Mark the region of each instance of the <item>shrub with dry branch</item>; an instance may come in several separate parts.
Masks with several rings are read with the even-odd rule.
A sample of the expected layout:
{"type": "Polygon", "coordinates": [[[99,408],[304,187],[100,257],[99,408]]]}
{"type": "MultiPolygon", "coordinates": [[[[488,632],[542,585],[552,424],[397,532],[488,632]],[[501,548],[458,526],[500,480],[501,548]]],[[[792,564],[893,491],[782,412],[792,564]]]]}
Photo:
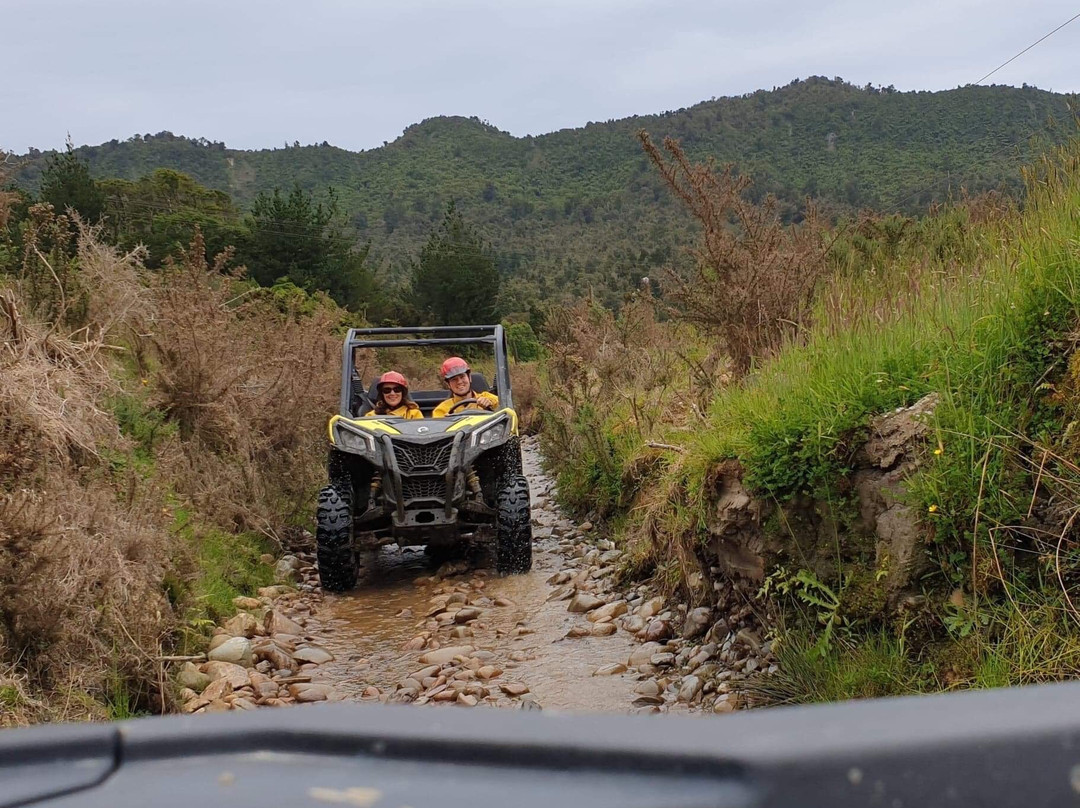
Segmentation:
{"type": "Polygon", "coordinates": [[[326,299],[311,313],[298,312],[290,299],[277,298],[268,290],[241,284],[242,272],[226,273],[227,254],[208,264],[200,234],[181,261],[165,267],[150,285],[157,319],[145,325],[158,367],[153,377],[156,404],[180,425],[183,465],[172,469],[182,491],[192,496],[201,514],[235,528],[256,529],[276,537],[282,527],[306,508],[322,474],[325,418],[336,409],[340,345],[334,333],[341,312],[326,299]]]}
{"type": "MultiPolygon", "coordinates": [[[[160,585],[172,558],[171,538],[157,515],[160,496],[144,483],[126,498],[118,497],[103,454],[124,452],[127,445],[105,399],[119,388],[110,371],[109,337],[128,315],[115,309],[105,322],[88,322],[68,335],[62,329],[71,309],[43,305],[28,295],[35,287],[22,281],[0,283],[0,638],[0,663],[8,670],[18,661],[17,677],[29,678],[37,689],[103,694],[110,679],[133,683],[133,693],[157,678],[156,652],[173,628],[175,618],[160,585]],[[44,320],[27,313],[52,311],[53,318],[44,320]]],[[[59,717],[101,716],[77,698],[59,711],[59,717]]],[[[118,279],[132,269],[101,255],[98,269],[118,279]]],[[[71,299],[59,282],[47,295],[51,301],[71,299]]],[[[103,312],[109,309],[101,299],[90,308],[103,312]]],[[[93,235],[83,230],[81,238],[90,241],[93,235]]]]}
{"type": "Polygon", "coordinates": [[[825,232],[811,206],[801,224],[787,228],[780,220],[775,199],[770,196],[759,206],[745,196],[752,182],[744,175],[738,175],[730,164],[718,171],[711,163],[692,164],[676,140],[664,138],[662,151],[642,129],[638,136],[647,154],[674,193],[685,203],[702,227],[701,243],[692,251],[697,267],[689,277],[669,272],[665,292],[672,314],[722,338],[737,373],[746,373],[754,360],[762,359],[796,336],[808,322],[814,290],[827,269],[825,232]]]}
{"type": "Polygon", "coordinates": [[[603,510],[633,496],[652,462],[628,462],[636,452],[654,455],[647,443],[662,438],[665,432],[704,419],[704,409],[727,377],[726,358],[703,350],[692,326],[658,319],[655,300],[647,293],[634,295],[617,314],[587,301],[569,309],[553,311],[547,325],[547,393],[540,403],[546,456],[553,465],[571,472],[563,478],[563,492],[573,499],[573,487],[602,495],[583,497],[583,503],[590,498],[603,510]],[[642,479],[623,479],[624,461],[627,469],[642,479]]]}
{"type": "Polygon", "coordinates": [[[165,701],[159,657],[176,639],[182,601],[174,606],[166,596],[166,580],[183,581],[195,570],[194,548],[174,534],[164,492],[191,499],[199,523],[259,529],[274,536],[307,505],[324,472],[325,418],[336,400],[340,310],[327,301],[295,300],[246,285],[235,275],[224,274],[225,257],[208,266],[200,238],[184,260],[158,273],[145,273],[138,253],[123,255],[97,241],[95,230],[41,208],[26,235],[22,272],[16,277],[0,276],[0,681],[23,705],[0,722],[106,716],[106,704],[116,692],[124,704],[146,708],[165,701]],[[122,406],[133,407],[145,418],[171,417],[182,426],[182,435],[136,447],[137,433],[120,416],[122,406]]]}

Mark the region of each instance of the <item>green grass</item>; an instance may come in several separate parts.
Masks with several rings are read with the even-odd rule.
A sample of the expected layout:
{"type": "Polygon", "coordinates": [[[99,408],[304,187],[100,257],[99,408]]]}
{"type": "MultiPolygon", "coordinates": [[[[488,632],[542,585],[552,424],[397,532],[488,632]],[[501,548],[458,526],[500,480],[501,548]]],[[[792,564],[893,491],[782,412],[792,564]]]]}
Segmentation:
{"type": "Polygon", "coordinates": [[[826,702],[854,699],[907,695],[934,689],[933,666],[913,660],[903,642],[885,631],[836,642],[823,654],[811,631],[799,629],[783,633],[775,642],[775,652],[778,668],[776,674],[749,682],[748,692],[756,701],[771,704],[826,702]]]}
{"type": "MultiPolygon", "coordinates": [[[[856,504],[842,488],[873,418],[935,392],[941,397],[932,420],[931,454],[906,483],[906,498],[922,517],[935,567],[921,583],[928,605],[911,643],[904,640],[882,603],[856,606],[846,600],[865,593],[865,586],[846,586],[838,612],[850,619],[824,655],[820,653],[820,627],[808,626],[783,638],[773,701],[828,700],[901,694],[945,687],[984,687],[1052,680],[1077,675],[1080,636],[1056,578],[1031,563],[1023,553],[998,552],[994,542],[1024,542],[1023,534],[1009,534],[1009,528],[1026,522],[1035,482],[1025,458],[1033,446],[1058,447],[1066,430],[1067,409],[1049,395],[1065,375],[1080,323],[1080,140],[1052,154],[1029,172],[1026,208],[978,223],[950,213],[948,222],[923,227],[936,238],[934,249],[902,253],[874,271],[843,278],[836,291],[821,298],[815,323],[802,344],[788,348],[715,398],[705,427],[670,435],[686,452],[658,481],[668,500],[639,518],[662,527],[656,567],[662,577],[678,572],[670,556],[677,541],[692,547],[708,540],[712,476],[723,461],[738,460],[755,495],[782,504],[799,496],[830,504],[838,525],[835,568],[846,583],[866,577],[874,544],[844,530],[856,504]],[[966,635],[954,632],[962,616],[948,613],[947,596],[955,588],[979,593],[966,635]],[[942,248],[948,228],[961,229],[954,250],[942,248]]],[[[1072,486],[1064,501],[1074,501],[1080,485],[1072,486]]],[[[776,540],[789,543],[788,533],[777,531],[776,540]]],[[[1066,576],[1080,565],[1069,558],[1066,576]]],[[[1063,465],[1051,464],[1060,479],[1063,465]]]]}
{"type": "Polygon", "coordinates": [[[23,698],[18,688],[12,685],[2,685],[0,688],[0,708],[7,710],[13,710],[19,707],[23,704],[23,698]]]}
{"type": "Polygon", "coordinates": [[[923,507],[937,506],[932,525],[939,539],[960,542],[972,524],[982,480],[981,510],[990,524],[1015,520],[1021,502],[1008,460],[1009,434],[1042,435],[1060,426],[1039,396],[1040,383],[1060,370],[1067,357],[1058,345],[1080,321],[1080,172],[1074,168],[1080,146],[1072,145],[1044,167],[1042,182],[1033,182],[1027,211],[1016,221],[983,226],[980,266],[957,267],[932,263],[892,265],[885,272],[902,276],[917,292],[883,309],[881,295],[895,291],[891,281],[853,283],[847,310],[823,311],[806,344],[785,351],[741,384],[724,390],[711,407],[711,427],[689,434],[687,470],[695,486],[723,459],[737,458],[744,466],[747,481],[757,492],[782,501],[799,494],[821,495],[849,470],[871,418],[936,391],[942,399],[934,420],[943,454],[912,482],[913,498],[923,507]],[[858,315],[861,311],[883,311],[883,321],[858,315]]]}
{"type": "Polygon", "coordinates": [[[108,720],[112,721],[123,720],[149,714],[145,710],[139,708],[137,698],[131,689],[131,681],[114,668],[109,674],[105,682],[106,688],[100,699],[108,720]]]}
{"type": "MultiPolygon", "coordinates": [[[[154,457],[155,449],[161,441],[177,433],[177,425],[169,420],[166,413],[150,406],[142,396],[126,392],[121,392],[110,396],[107,401],[123,435],[134,441],[136,458],[142,461],[151,462],[154,457]]],[[[133,383],[141,385],[142,379],[136,379],[133,383]]]]}
{"type": "Polygon", "coordinates": [[[237,613],[232,600],[239,596],[253,596],[258,588],[271,585],[274,581],[274,568],[260,560],[261,555],[274,552],[275,548],[270,541],[260,534],[249,532],[235,534],[193,523],[191,515],[185,508],[177,508],[174,517],[174,531],[190,550],[194,563],[193,568],[188,576],[168,575],[164,583],[169,600],[183,609],[184,644],[191,649],[203,643],[210,627],[237,613]]]}

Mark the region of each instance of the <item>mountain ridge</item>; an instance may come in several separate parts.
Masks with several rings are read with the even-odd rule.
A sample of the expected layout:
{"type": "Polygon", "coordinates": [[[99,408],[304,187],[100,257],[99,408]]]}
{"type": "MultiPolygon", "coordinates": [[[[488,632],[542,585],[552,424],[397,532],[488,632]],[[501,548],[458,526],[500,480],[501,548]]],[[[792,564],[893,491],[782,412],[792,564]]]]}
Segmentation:
{"type": "MultiPolygon", "coordinates": [[[[1043,144],[1060,142],[1071,132],[1070,96],[1029,87],[969,86],[953,90],[899,92],[889,88],[857,87],[837,79],[814,77],[778,88],[705,101],[676,110],[593,122],[540,135],[515,136],[473,116],[435,116],[411,125],[386,145],[358,152],[323,144],[256,150],[231,150],[222,143],[161,133],[75,149],[89,163],[93,176],[134,179],[160,167],[184,171],[204,185],[228,192],[240,206],[248,206],[258,193],[296,185],[316,192],[333,185],[360,239],[372,241],[374,254],[393,267],[408,261],[436,224],[451,199],[504,256],[501,264],[507,276],[524,276],[543,293],[556,296],[569,284],[579,293],[588,279],[613,292],[627,288],[657,263],[666,264],[692,239],[692,226],[647,162],[634,135],[639,129],[679,139],[690,157],[732,164],[755,179],[753,195],[775,194],[786,217],[797,222],[806,197],[813,197],[834,216],[862,208],[915,213],[966,188],[972,192],[997,189],[1020,193],[1019,165],[1043,144]]],[[[15,179],[33,189],[48,152],[28,154],[15,179]]]]}

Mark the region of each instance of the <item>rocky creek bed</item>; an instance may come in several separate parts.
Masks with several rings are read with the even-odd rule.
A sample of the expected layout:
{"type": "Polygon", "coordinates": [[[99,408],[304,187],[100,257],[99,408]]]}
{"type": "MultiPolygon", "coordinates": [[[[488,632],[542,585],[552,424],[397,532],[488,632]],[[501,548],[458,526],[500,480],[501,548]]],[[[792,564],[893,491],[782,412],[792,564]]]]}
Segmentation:
{"type": "Polygon", "coordinates": [[[577,524],[557,509],[554,482],[543,472],[535,439],[523,443],[524,463],[533,496],[534,564],[530,574],[503,577],[463,559],[436,567],[422,551],[388,548],[366,560],[358,589],[343,595],[322,594],[313,557],[301,552],[275,561],[281,584],[259,590],[257,598],[236,598],[238,614],[216,630],[206,660],[187,660],[177,673],[183,712],[195,713],[279,706],[305,702],[346,700],[572,711],[726,713],[746,706],[739,684],[749,675],[760,675],[771,668],[770,647],[748,625],[716,615],[708,608],[670,602],[646,585],[621,587],[616,580],[623,553],[588,523],[577,524]]]}

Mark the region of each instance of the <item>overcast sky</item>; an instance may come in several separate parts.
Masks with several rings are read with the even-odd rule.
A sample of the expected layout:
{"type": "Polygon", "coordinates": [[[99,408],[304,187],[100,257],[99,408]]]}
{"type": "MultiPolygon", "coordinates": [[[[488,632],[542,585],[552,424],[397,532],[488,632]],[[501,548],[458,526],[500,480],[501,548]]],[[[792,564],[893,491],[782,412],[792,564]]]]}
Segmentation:
{"type": "MultiPolygon", "coordinates": [[[[477,116],[516,135],[537,134],[596,121],[681,108],[712,97],[740,94],[814,75],[838,76],[857,84],[894,85],[900,89],[946,89],[973,82],[1080,10],[1080,0],[905,0],[896,4],[863,0],[769,0],[646,2],[639,0],[219,0],[1,0],[0,17],[0,148],[14,151],[61,146],[69,132],[77,145],[165,130],[251,148],[326,141],[351,149],[370,148],[396,138],[406,126],[435,115],[477,116]]],[[[993,76],[985,83],[1028,84],[1057,91],[1080,92],[1080,23],[1079,19],[993,76]]]]}

